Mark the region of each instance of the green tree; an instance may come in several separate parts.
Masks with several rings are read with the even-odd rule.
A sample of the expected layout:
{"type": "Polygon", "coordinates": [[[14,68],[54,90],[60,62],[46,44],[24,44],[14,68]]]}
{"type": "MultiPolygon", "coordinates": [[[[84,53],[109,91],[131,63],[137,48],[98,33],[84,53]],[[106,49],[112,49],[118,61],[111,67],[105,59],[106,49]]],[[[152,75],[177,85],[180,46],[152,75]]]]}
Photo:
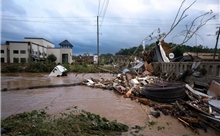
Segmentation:
{"type": "Polygon", "coordinates": [[[54,62],[58,59],[57,58],[54,54],[50,54],[49,56],[48,54],[47,60],[50,62],[54,62]]]}

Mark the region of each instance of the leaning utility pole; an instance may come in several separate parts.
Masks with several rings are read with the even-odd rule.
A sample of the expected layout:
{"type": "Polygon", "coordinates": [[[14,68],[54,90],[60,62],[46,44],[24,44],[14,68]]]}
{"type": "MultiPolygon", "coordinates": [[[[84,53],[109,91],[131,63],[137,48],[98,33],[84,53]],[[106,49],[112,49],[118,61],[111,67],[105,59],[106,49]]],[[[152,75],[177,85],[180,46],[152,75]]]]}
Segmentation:
{"type": "Polygon", "coordinates": [[[220,27],[219,25],[219,30],[216,32],[218,33],[216,39],[216,43],[214,51],[213,62],[215,59],[215,57],[217,49],[218,41],[220,33],[220,27]]]}
{"type": "Polygon", "coordinates": [[[99,65],[99,16],[97,16],[97,49],[98,63],[98,67],[99,65]]]}

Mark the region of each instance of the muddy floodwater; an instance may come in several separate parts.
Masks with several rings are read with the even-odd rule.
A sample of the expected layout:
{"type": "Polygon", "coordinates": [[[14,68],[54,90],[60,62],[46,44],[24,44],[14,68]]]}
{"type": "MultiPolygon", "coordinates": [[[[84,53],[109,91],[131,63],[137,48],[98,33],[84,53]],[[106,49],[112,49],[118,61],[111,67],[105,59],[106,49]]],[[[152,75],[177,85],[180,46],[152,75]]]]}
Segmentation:
{"type": "MultiPolygon", "coordinates": [[[[11,91],[1,91],[1,118],[3,119],[13,114],[22,113],[20,112],[44,109],[46,108],[49,114],[59,116],[60,113],[64,112],[68,112],[72,107],[76,106],[81,109],[97,114],[110,120],[117,120],[117,121],[128,125],[131,127],[138,125],[142,127],[147,125],[150,120],[157,123],[150,128],[148,126],[144,129],[140,131],[137,135],[150,136],[191,136],[198,135],[193,132],[190,128],[185,127],[176,119],[172,117],[163,115],[159,118],[152,117],[149,113],[152,109],[149,107],[141,104],[128,98],[124,98],[123,96],[112,90],[105,90],[92,88],[85,86],[75,86],[71,87],[44,88],[38,89],[31,89],[11,91]]],[[[107,73],[91,74],[84,74],[68,73],[68,76],[64,77],[49,77],[47,73],[28,73],[6,74],[1,73],[1,88],[9,88],[26,87],[43,85],[66,84],[77,83],[82,81],[91,77],[96,79],[103,78],[115,78],[114,76],[107,73]]],[[[200,129],[200,135],[209,136],[214,136],[218,134],[209,128],[207,133],[200,129]]],[[[125,135],[132,135],[130,132],[122,134],[125,135]]]]}

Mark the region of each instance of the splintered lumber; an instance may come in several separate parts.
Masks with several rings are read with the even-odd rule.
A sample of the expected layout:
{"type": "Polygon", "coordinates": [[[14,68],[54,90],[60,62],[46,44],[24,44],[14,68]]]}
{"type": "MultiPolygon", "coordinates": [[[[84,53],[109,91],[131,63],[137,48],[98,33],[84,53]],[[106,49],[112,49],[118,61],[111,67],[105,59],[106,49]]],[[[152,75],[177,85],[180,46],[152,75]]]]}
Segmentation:
{"type": "Polygon", "coordinates": [[[198,108],[191,104],[191,103],[180,100],[189,106],[204,114],[206,115],[210,115],[208,113],[198,108]]]}
{"type": "Polygon", "coordinates": [[[135,99],[139,102],[145,105],[151,106],[157,109],[172,109],[173,107],[173,105],[168,104],[164,104],[156,102],[150,100],[145,98],[141,98],[130,95],[130,98],[135,99]]]}
{"type": "Polygon", "coordinates": [[[185,90],[186,95],[192,100],[195,101],[193,100],[197,100],[192,96],[190,95],[188,90],[185,90]]]}
{"type": "Polygon", "coordinates": [[[133,96],[130,96],[130,98],[138,100],[138,102],[139,102],[145,105],[154,106],[155,104],[155,102],[152,102],[152,101],[145,98],[141,98],[133,96]]]}
{"type": "Polygon", "coordinates": [[[173,105],[167,104],[160,104],[162,105],[157,105],[157,108],[162,109],[172,109],[173,107],[173,105]]]}
{"type": "Polygon", "coordinates": [[[178,108],[183,112],[185,112],[185,111],[184,107],[181,106],[177,100],[176,102],[175,102],[178,108]]]}
{"type": "Polygon", "coordinates": [[[195,133],[199,134],[198,130],[196,129],[187,122],[180,118],[177,119],[184,124],[192,129],[195,133]]]}
{"type": "Polygon", "coordinates": [[[189,123],[188,123],[182,119],[180,118],[177,119],[180,121],[184,124],[188,126],[189,126],[189,123]]]}
{"type": "Polygon", "coordinates": [[[197,118],[191,117],[180,117],[190,123],[198,123],[199,122],[197,118]]]}

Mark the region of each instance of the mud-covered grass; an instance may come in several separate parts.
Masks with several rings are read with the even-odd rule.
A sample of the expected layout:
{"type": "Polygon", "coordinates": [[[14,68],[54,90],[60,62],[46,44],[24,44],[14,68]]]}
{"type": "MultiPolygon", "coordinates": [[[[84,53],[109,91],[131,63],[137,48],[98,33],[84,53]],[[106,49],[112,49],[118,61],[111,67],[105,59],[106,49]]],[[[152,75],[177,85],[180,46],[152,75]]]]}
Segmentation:
{"type": "Polygon", "coordinates": [[[55,117],[50,115],[45,112],[45,110],[34,110],[30,112],[26,112],[10,116],[2,121],[1,128],[1,132],[2,136],[7,135],[57,135],[55,136],[66,135],[80,136],[84,135],[86,136],[99,135],[106,135],[104,136],[113,135],[118,135],[122,132],[124,132],[128,131],[128,126],[124,124],[120,123],[118,123],[115,119],[114,121],[110,121],[107,119],[98,115],[88,112],[81,110],[77,110],[76,108],[67,113],[61,113],[61,117],[55,117]]]}

